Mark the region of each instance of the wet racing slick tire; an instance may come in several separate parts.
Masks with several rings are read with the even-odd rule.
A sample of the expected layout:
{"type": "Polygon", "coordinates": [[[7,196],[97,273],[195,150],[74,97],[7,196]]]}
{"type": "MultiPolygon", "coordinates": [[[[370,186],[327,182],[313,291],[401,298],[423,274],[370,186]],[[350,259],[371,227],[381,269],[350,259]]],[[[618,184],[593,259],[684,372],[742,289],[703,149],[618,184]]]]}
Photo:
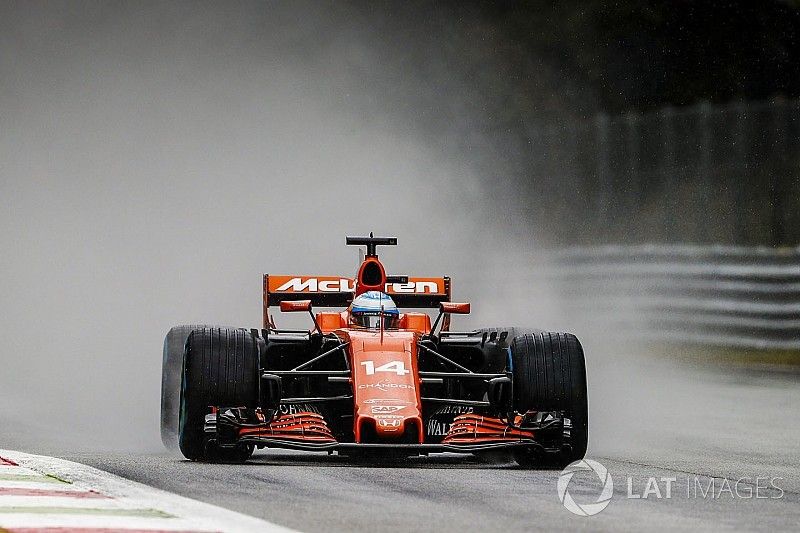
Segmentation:
{"type": "Polygon", "coordinates": [[[513,455],[522,467],[549,466],[562,467],[585,456],[588,436],[588,410],[585,362],[583,349],[578,339],[570,333],[534,332],[515,337],[511,343],[513,371],[513,406],[515,411],[522,413],[533,410],[540,411],[562,411],[565,419],[569,419],[571,426],[563,431],[563,441],[560,452],[553,454],[542,454],[534,448],[518,448],[513,455]]]}
{"type": "Polygon", "coordinates": [[[185,457],[194,461],[223,462],[243,462],[252,454],[253,447],[222,448],[217,445],[216,440],[207,436],[204,430],[206,415],[211,413],[210,406],[257,408],[259,389],[259,349],[257,341],[247,329],[212,328],[194,329],[187,339],[184,357],[184,368],[180,399],[179,436],[179,447],[185,457]]]}
{"type": "Polygon", "coordinates": [[[161,438],[165,447],[174,450],[178,448],[178,432],[181,384],[183,369],[183,358],[186,341],[192,330],[220,326],[205,325],[200,324],[196,325],[179,325],[171,328],[165,337],[163,347],[161,398],[161,438]]]}

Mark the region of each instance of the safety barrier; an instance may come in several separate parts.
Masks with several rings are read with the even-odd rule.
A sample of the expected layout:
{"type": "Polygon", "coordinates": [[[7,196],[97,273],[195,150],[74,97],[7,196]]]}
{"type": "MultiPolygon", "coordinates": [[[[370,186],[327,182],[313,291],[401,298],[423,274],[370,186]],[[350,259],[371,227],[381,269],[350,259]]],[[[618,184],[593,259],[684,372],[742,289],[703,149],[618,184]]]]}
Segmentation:
{"type": "Polygon", "coordinates": [[[539,271],[545,282],[558,291],[565,312],[597,331],[613,331],[635,339],[672,341],[763,349],[800,349],[800,248],[682,246],[613,246],[570,248],[551,253],[548,267],[539,271]]]}

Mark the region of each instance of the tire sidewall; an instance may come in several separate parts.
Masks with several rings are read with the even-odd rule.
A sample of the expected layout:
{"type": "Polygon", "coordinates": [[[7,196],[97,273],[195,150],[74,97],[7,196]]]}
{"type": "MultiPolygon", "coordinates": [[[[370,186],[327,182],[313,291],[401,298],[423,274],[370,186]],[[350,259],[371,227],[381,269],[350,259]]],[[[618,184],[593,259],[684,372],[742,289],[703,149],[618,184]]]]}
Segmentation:
{"type": "Polygon", "coordinates": [[[205,436],[205,416],[210,413],[209,406],[256,408],[258,404],[259,362],[259,350],[257,341],[247,330],[226,328],[203,328],[192,331],[187,339],[183,363],[183,376],[180,395],[179,446],[184,456],[191,460],[229,461],[249,457],[249,453],[244,454],[235,449],[226,450],[215,447],[205,436]]]}
{"type": "Polygon", "coordinates": [[[162,442],[166,448],[175,450],[178,446],[179,423],[181,404],[181,392],[184,367],[184,355],[186,342],[191,332],[196,329],[220,327],[218,326],[197,324],[199,325],[179,325],[171,328],[165,337],[163,345],[162,365],[161,400],[161,410],[160,431],[162,442]]]}
{"type": "Polygon", "coordinates": [[[564,460],[568,463],[581,458],[585,455],[588,436],[588,402],[584,352],[580,343],[574,335],[568,333],[534,332],[515,337],[511,343],[514,387],[513,401],[515,410],[521,413],[531,410],[552,411],[564,411],[572,426],[570,431],[569,450],[564,460]]]}

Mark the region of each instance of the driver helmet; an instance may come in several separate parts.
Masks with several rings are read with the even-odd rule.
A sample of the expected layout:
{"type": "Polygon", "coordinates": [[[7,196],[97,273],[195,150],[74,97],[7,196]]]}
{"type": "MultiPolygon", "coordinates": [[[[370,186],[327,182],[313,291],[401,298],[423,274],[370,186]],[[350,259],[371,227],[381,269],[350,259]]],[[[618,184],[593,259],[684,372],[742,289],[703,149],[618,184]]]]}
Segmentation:
{"type": "Polygon", "coordinates": [[[380,328],[380,318],[382,313],[384,318],[384,323],[383,327],[386,329],[397,329],[399,322],[399,312],[394,302],[389,295],[379,291],[367,291],[356,297],[353,301],[350,308],[350,321],[352,325],[365,328],[376,329],[380,328]]]}

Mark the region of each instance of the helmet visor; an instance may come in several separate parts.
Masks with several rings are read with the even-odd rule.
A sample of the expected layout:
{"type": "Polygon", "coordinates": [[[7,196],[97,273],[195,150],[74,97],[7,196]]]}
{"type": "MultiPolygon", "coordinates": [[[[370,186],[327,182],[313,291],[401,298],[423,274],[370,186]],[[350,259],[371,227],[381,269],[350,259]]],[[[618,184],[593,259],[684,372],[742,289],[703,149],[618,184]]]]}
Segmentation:
{"type": "MultiPolygon", "coordinates": [[[[354,325],[361,327],[372,329],[379,329],[380,327],[381,313],[368,313],[361,312],[351,314],[351,319],[354,325]]],[[[384,322],[384,329],[398,329],[399,315],[393,314],[383,314],[384,322]]]]}

